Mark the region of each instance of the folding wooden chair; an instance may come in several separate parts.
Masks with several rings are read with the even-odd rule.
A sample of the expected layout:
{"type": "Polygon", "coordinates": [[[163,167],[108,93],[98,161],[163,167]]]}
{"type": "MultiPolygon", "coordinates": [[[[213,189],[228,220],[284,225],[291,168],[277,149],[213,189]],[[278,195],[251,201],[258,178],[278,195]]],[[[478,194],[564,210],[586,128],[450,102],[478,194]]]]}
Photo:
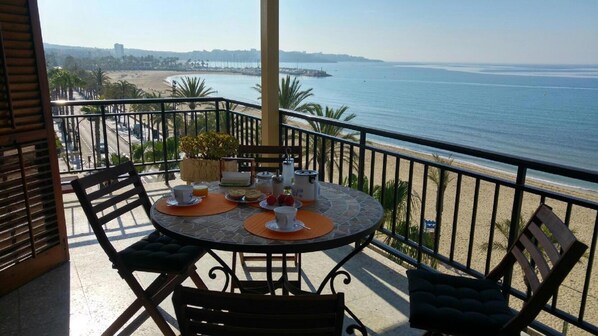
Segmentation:
{"type": "Polygon", "coordinates": [[[344,308],[344,293],[321,295],[283,296],[217,292],[178,286],[175,290],[173,296],[173,303],[182,336],[195,335],[233,336],[262,335],[299,335],[324,336],[341,335],[343,330],[344,308]]]}
{"type": "Polygon", "coordinates": [[[517,335],[532,322],[586,250],[587,246],[577,240],[573,234],[548,206],[542,204],[534,214],[516,241],[499,264],[483,279],[475,279],[435,273],[422,270],[407,270],[410,300],[410,327],[427,330],[429,334],[439,333],[455,335],[517,335]],[[520,311],[516,313],[510,309],[498,282],[516,262],[522,269],[526,284],[531,288],[531,294],[524,303],[520,311]],[[542,227],[547,228],[551,235],[546,234],[542,227]]]}
{"type": "Polygon", "coordinates": [[[207,288],[196,272],[195,264],[206,252],[198,246],[182,245],[175,240],[165,236],[156,231],[121,251],[117,251],[108,238],[104,229],[105,224],[139,207],[143,208],[148,219],[151,206],[150,200],[132,163],[128,162],[106,169],[94,174],[74,180],[71,183],[99,243],[118,272],[138,298],[105,330],[104,335],[113,335],[143,306],[158,326],[164,335],[175,335],[156,307],[180,284],[189,276],[197,287],[207,288]],[[134,276],[133,271],[150,272],[160,274],[145,290],[134,276]]]}

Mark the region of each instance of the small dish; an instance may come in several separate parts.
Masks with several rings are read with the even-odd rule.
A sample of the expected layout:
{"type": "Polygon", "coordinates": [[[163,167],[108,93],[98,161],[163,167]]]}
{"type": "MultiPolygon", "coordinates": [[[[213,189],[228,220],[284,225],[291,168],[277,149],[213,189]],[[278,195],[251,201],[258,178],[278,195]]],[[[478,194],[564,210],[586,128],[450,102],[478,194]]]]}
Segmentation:
{"type": "MultiPolygon", "coordinates": [[[[282,206],[277,203],[273,205],[268,205],[267,200],[266,201],[265,199],[259,202],[260,207],[267,210],[271,210],[271,211],[280,206],[282,206]]],[[[293,206],[298,209],[302,207],[302,202],[298,200],[295,200],[295,204],[293,206]]]]}
{"type": "Polygon", "coordinates": [[[271,220],[266,223],[265,226],[270,230],[277,232],[289,233],[296,232],[304,228],[304,223],[300,221],[296,220],[295,221],[291,227],[287,229],[283,229],[279,227],[276,221],[277,220],[271,220]]]}
{"type": "Polygon", "coordinates": [[[249,204],[247,203],[253,203],[260,202],[266,198],[266,196],[267,195],[263,194],[258,198],[254,200],[246,200],[244,196],[239,199],[232,198],[227,192],[225,195],[225,199],[226,199],[233,202],[249,204]]]}
{"type": "Polygon", "coordinates": [[[169,206],[177,206],[182,207],[195,205],[201,202],[201,199],[202,198],[193,196],[189,202],[187,203],[179,203],[173,198],[172,197],[167,199],[166,202],[169,206]]]}

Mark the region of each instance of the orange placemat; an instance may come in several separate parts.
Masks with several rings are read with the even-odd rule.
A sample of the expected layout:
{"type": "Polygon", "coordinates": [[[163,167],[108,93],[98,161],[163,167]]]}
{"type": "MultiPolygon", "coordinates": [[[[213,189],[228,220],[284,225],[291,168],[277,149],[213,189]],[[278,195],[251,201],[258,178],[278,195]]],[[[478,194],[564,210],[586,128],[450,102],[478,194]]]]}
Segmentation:
{"type": "Polygon", "coordinates": [[[295,232],[287,233],[278,232],[267,229],[265,225],[267,222],[275,218],[273,212],[262,212],[248,217],[244,222],[244,226],[246,230],[255,235],[265,238],[280,240],[300,240],[311,239],[322,236],[332,231],[334,226],[331,219],[323,215],[308,211],[303,211],[299,210],[297,213],[297,219],[301,221],[307,226],[311,228],[311,230],[303,229],[295,232]]]}
{"type": "Polygon", "coordinates": [[[224,198],[224,194],[218,193],[211,193],[206,197],[204,197],[200,203],[196,205],[183,207],[171,206],[167,205],[165,197],[156,202],[156,209],[165,214],[177,216],[188,216],[192,217],[197,216],[204,216],[213,215],[229,211],[237,207],[238,203],[232,202],[224,198]]]}

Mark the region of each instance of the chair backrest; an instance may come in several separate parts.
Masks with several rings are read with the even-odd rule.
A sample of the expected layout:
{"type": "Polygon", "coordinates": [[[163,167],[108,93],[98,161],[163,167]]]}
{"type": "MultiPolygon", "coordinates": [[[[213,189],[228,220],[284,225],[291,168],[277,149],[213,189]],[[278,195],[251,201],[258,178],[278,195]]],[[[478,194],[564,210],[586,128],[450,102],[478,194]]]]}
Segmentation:
{"type": "Polygon", "coordinates": [[[104,230],[104,225],[120,216],[142,206],[148,219],[151,203],[133,163],[129,161],[125,163],[105,169],[90,175],[73,180],[71,184],[75,192],[87,218],[100,244],[112,262],[117,263],[118,258],[116,249],[111,244],[104,230]]]}
{"type": "Polygon", "coordinates": [[[587,249],[586,245],[577,240],[571,231],[553,212],[547,205],[541,204],[524,228],[515,243],[509,249],[506,255],[501,261],[488,275],[488,279],[498,280],[516,263],[520,265],[523,272],[525,282],[530,287],[532,295],[526,300],[520,312],[503,328],[508,332],[521,330],[531,323],[551,296],[556,293],[559,286],[587,249]]]}
{"type": "MultiPolygon", "coordinates": [[[[262,145],[256,146],[240,145],[238,151],[238,157],[251,158],[255,159],[256,168],[255,169],[256,172],[265,171],[272,171],[279,168],[282,172],[282,160],[287,154],[294,158],[295,169],[301,169],[302,151],[302,146],[276,146],[262,145]]],[[[250,167],[240,167],[240,170],[248,170],[250,167]]]]}
{"type": "Polygon", "coordinates": [[[343,293],[324,295],[278,296],[251,294],[218,292],[184,287],[178,287],[173,293],[173,303],[182,336],[193,335],[224,335],[228,336],[249,335],[341,335],[344,315],[344,297],[343,293]]]}

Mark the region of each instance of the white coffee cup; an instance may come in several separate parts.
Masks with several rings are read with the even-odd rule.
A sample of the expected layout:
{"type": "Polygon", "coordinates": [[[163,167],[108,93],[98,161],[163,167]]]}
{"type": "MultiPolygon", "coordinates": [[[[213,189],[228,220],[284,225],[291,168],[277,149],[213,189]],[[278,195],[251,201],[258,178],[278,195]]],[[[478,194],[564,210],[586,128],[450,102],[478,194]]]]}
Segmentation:
{"type": "Polygon", "coordinates": [[[173,188],[173,195],[178,204],[183,204],[191,202],[193,190],[193,186],[189,185],[178,185],[173,188]]]}
{"type": "Polygon", "coordinates": [[[286,206],[282,206],[274,209],[275,216],[278,227],[283,230],[290,229],[294,223],[296,218],[297,210],[295,207],[286,206]]]}

